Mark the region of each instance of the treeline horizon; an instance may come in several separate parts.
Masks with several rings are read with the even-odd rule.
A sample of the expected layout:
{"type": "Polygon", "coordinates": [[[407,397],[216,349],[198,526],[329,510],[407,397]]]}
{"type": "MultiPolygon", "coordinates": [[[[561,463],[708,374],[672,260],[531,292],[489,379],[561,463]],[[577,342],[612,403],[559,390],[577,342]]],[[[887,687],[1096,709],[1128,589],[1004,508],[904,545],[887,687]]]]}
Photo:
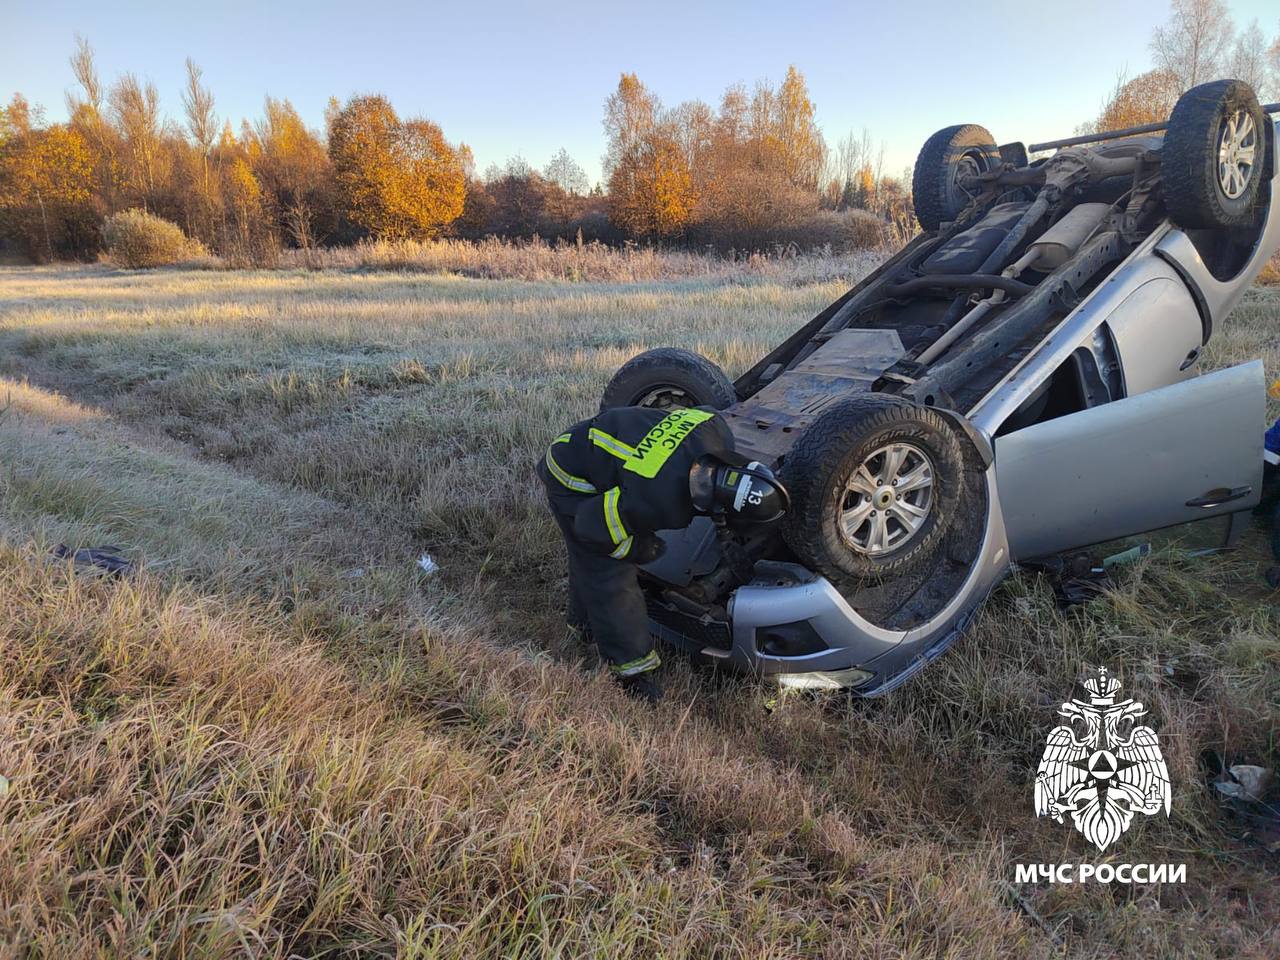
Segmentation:
{"type": "Polygon", "coordinates": [[[882,243],[887,231],[910,229],[909,185],[883,172],[883,145],[876,151],[866,130],[829,149],[818,127],[802,73],[790,66],[782,85],[730,86],[716,109],[696,100],[667,110],[634,74],[624,74],[605,104],[606,153],[603,182],[592,188],[583,169],[563,147],[541,171],[517,156],[478,174],[470,148],[425,118],[401,118],[385,96],[365,94],[328,102],[323,132],[307,125],[287,98],[265,97],[263,116],[236,129],[216,112],[216,96],[189,58],[180,120],[162,114],[157,86],[128,72],[104,84],[89,43],[79,37],[70,65],[76,88],[67,95],[68,121],[50,124],[19,92],[0,111],[0,243],[33,260],[93,260],[104,247],[104,224],[117,214],[138,210],[174,223],[190,238],[233,265],[271,264],[282,250],[348,245],[363,240],[429,240],[442,237],[564,240],[754,250],[775,246],[854,248],[882,243]]]}
{"type": "MultiPolygon", "coordinates": [[[[188,238],[231,265],[271,265],[286,248],[308,251],[366,240],[499,239],[642,244],[735,251],[827,247],[838,251],[901,242],[915,232],[908,171],[897,177],[884,171],[884,149],[864,130],[828,145],[819,127],[803,74],[793,64],[780,84],[730,85],[714,107],[698,99],[667,108],[634,73],[624,73],[603,106],[606,141],[602,182],[592,189],[582,168],[563,147],[541,171],[517,156],[478,174],[471,151],[427,118],[401,118],[383,95],[330,98],[323,131],[308,127],[287,98],[265,97],[262,117],[233,129],[196,64],[189,59],[180,120],[162,115],[157,87],[128,72],[104,85],[88,42],[79,36],[69,65],[77,87],[67,97],[68,121],[51,124],[18,93],[0,111],[0,245],[35,260],[96,258],[109,234],[150,229],[145,218],[125,221],[119,231],[104,229],[113,219],[135,210],[174,223],[188,238]]],[[[1256,21],[1238,32],[1222,0],[1171,0],[1169,20],[1151,32],[1152,69],[1131,79],[1120,78],[1096,118],[1080,130],[1111,130],[1165,119],[1180,93],[1213,77],[1232,76],[1248,81],[1260,95],[1280,96],[1280,35],[1269,41],[1256,21]]]]}

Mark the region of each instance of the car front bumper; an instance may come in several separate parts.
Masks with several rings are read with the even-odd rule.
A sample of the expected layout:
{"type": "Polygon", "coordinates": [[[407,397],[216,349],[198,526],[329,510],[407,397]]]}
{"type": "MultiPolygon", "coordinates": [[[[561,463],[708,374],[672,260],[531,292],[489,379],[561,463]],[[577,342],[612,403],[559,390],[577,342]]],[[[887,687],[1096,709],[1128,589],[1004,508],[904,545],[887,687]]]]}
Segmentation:
{"type": "Polygon", "coordinates": [[[992,496],[982,544],[961,585],[937,613],[921,624],[898,630],[882,628],[861,615],[830,581],[795,563],[758,561],[753,580],[735,590],[727,605],[728,621],[695,611],[680,611],[650,598],[651,628],[656,636],[705,659],[788,687],[847,688],[863,696],[877,696],[896,688],[942,652],[962,634],[983,601],[1010,569],[1007,542],[997,499],[992,496]]]}

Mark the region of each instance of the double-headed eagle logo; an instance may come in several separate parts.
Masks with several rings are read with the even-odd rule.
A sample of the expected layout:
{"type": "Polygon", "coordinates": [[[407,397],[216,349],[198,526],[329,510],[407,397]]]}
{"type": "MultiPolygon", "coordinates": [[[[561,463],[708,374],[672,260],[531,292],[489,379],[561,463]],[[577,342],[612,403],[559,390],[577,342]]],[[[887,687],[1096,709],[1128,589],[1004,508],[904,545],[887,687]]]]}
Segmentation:
{"type": "Polygon", "coordinates": [[[1035,781],[1035,807],[1037,816],[1050,816],[1062,824],[1064,814],[1069,814],[1077,830],[1103,851],[1129,828],[1136,813],[1153,815],[1162,809],[1168,817],[1171,803],[1170,781],[1155,732],[1149,727],[1131,725],[1147,713],[1141,702],[1116,699],[1121,685],[1103,666],[1096,677],[1084,682],[1091,702],[1073,699],[1062,704],[1058,713],[1069,721],[1051,730],[1035,781]]]}

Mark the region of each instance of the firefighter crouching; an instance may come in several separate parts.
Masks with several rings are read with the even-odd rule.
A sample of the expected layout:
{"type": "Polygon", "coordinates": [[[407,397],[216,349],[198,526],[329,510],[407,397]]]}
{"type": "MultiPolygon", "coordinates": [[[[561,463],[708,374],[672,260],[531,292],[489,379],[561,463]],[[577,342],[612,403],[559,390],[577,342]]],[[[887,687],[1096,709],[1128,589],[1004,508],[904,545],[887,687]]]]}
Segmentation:
{"type": "Polygon", "coordinates": [[[537,467],[553,514],[566,540],[569,574],[569,624],[596,643],[613,676],[628,693],[653,703],[662,695],[653,673],[660,663],[649,628],[645,601],[637,579],[636,567],[656,560],[666,547],[655,531],[686,528],[696,514],[722,514],[727,522],[761,523],[779,518],[789,506],[787,492],[769,469],[735,454],[732,433],[719,415],[696,407],[672,412],[642,407],[613,408],[577,424],[554,440],[537,467]]]}

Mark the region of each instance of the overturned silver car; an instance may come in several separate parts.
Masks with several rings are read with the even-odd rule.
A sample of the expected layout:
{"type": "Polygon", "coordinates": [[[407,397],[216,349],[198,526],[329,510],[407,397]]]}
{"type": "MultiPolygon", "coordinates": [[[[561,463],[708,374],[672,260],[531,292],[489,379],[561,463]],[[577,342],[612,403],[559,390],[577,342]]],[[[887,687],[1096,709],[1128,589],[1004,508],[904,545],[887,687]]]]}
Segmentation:
{"type": "Polygon", "coordinates": [[[1200,351],[1280,244],[1280,184],[1275,157],[1276,125],[1245,83],[1226,79],[1196,87],[1181,97],[1167,123],[1043,144],[999,146],[979,125],[949,126],[926,141],[915,166],[912,192],[922,234],[733,382],[707,359],[679,349],[650,350],[623,365],[605,390],[604,405],[711,406],[722,411],[742,452],[776,469],[787,482],[795,505],[783,521],[743,532],[702,517],[687,530],[664,533],[669,549],[644,575],[652,628],[659,637],[707,659],[792,686],[847,687],[864,696],[890,691],[954,642],[988,594],[1016,562],[1188,521],[1250,511],[1260,496],[1266,388],[1260,360],[1198,376],[1200,351]]]}

